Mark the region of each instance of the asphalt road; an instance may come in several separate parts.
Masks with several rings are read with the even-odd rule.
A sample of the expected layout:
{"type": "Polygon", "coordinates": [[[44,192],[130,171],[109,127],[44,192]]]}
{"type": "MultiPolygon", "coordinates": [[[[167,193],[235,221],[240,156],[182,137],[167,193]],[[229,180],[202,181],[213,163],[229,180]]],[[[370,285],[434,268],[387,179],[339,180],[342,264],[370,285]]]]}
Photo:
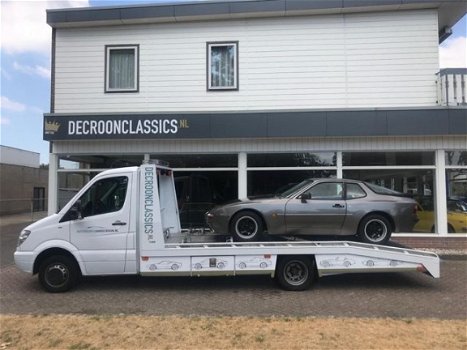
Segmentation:
{"type": "Polygon", "coordinates": [[[62,294],[52,294],[42,291],[36,278],[20,271],[13,265],[13,253],[18,233],[24,225],[11,225],[3,228],[0,234],[1,254],[0,279],[0,312],[11,314],[51,314],[55,313],[108,314],[189,315],[218,315],[269,316],[276,315],[299,316],[372,317],[467,319],[467,260],[448,260],[442,262],[440,280],[418,273],[350,274],[322,277],[313,288],[304,292],[287,292],[280,289],[270,277],[208,277],[200,278],[178,277],[161,277],[145,278],[134,276],[84,278],[80,285],[72,291],[62,294]]]}

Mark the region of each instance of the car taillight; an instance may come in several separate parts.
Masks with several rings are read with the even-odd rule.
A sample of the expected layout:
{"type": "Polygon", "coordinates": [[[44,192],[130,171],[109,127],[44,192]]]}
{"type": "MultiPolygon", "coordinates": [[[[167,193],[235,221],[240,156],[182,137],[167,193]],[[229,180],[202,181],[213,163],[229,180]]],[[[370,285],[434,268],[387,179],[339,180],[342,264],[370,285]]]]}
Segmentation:
{"type": "Polygon", "coordinates": [[[413,210],[413,214],[416,215],[417,215],[418,208],[417,205],[414,205],[413,210]]]}

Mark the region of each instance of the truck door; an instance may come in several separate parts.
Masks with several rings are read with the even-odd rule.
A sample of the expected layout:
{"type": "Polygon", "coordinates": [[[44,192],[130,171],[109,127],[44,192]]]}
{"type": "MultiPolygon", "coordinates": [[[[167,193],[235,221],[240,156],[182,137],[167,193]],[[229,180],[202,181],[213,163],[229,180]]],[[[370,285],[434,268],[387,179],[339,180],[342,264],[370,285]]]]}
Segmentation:
{"type": "Polygon", "coordinates": [[[129,233],[130,221],[130,189],[128,185],[132,180],[132,173],[122,173],[117,176],[111,176],[101,179],[95,183],[80,197],[82,218],[70,221],[70,240],[79,250],[88,274],[124,274],[127,245],[127,237],[129,233]]]}
{"type": "Polygon", "coordinates": [[[313,234],[317,235],[340,234],[346,214],[346,203],[343,197],[343,183],[339,182],[327,183],[319,183],[313,186],[299,197],[290,199],[286,205],[285,215],[287,230],[287,234],[313,234]]]}

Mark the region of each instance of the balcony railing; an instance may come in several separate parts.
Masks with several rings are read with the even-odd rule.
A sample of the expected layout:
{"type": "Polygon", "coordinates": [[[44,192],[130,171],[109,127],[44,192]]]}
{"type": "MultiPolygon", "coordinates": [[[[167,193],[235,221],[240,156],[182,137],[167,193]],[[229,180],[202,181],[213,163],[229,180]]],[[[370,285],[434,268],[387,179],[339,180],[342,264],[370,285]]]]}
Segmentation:
{"type": "Polygon", "coordinates": [[[443,106],[462,106],[467,107],[467,94],[466,90],[467,80],[467,68],[445,68],[447,69],[442,69],[437,74],[437,104],[443,106]]]}

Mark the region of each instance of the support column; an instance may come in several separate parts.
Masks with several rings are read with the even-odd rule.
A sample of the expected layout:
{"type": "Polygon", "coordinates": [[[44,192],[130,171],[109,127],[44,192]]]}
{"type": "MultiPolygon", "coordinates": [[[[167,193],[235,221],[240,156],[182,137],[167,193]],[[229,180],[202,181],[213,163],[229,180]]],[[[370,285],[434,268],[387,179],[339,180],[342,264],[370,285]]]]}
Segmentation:
{"type": "Polygon", "coordinates": [[[48,215],[54,214],[57,210],[58,192],[58,174],[59,158],[57,154],[49,153],[49,164],[48,187],[48,215]]]}
{"type": "Polygon", "coordinates": [[[247,154],[244,152],[240,152],[238,155],[238,198],[242,199],[243,198],[247,198],[247,154]]]}
{"type": "Polygon", "coordinates": [[[340,151],[339,150],[336,154],[336,161],[337,171],[336,175],[338,179],[342,179],[343,177],[343,172],[342,165],[343,167],[342,156],[342,152],[340,151]]]}
{"type": "Polygon", "coordinates": [[[435,174],[435,194],[434,198],[436,205],[434,206],[435,212],[435,232],[442,234],[448,234],[447,224],[447,214],[446,183],[445,160],[445,150],[437,150],[435,154],[435,163],[436,167],[435,174]]]}

